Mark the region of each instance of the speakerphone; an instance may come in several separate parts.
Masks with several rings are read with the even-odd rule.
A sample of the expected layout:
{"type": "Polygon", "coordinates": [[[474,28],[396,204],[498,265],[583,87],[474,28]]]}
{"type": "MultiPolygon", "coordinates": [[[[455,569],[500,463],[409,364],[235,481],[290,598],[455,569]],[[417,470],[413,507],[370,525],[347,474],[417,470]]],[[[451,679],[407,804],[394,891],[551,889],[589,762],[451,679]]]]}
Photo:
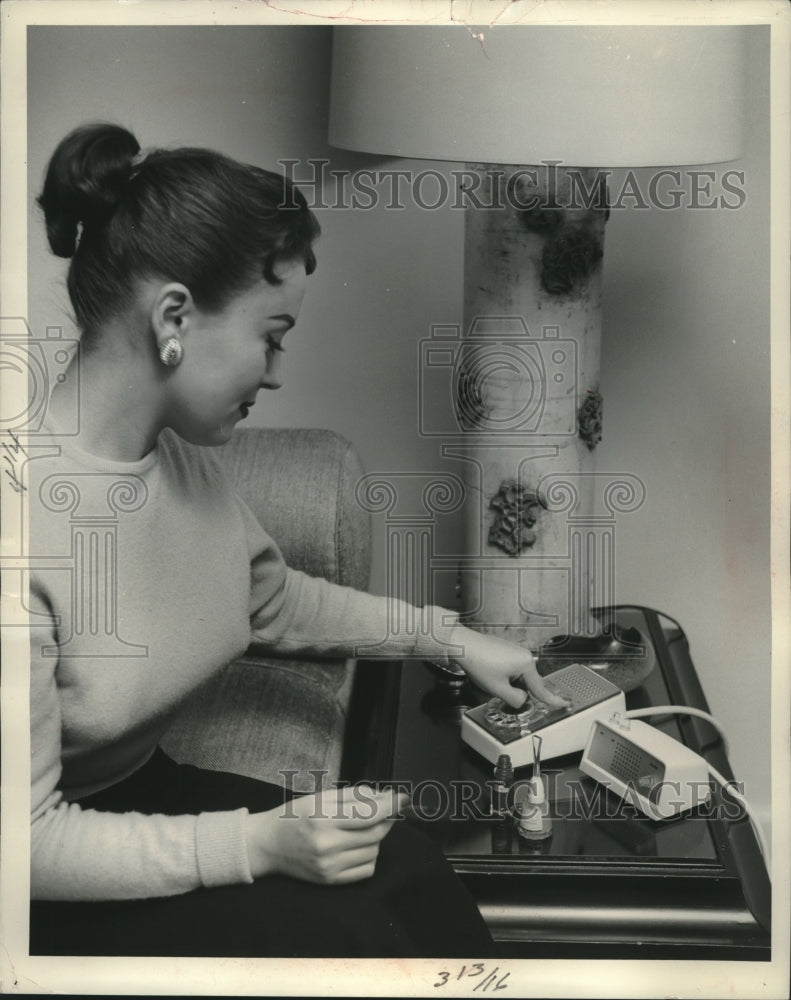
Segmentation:
{"type": "Polygon", "coordinates": [[[703,758],[675,739],[645,723],[617,715],[608,719],[600,719],[592,724],[579,769],[593,778],[653,819],[668,819],[705,803],[710,797],[709,768],[703,758]]]}
{"type": "Polygon", "coordinates": [[[555,708],[531,696],[520,709],[515,710],[501,699],[495,698],[464,713],[462,717],[461,735],[463,740],[493,764],[501,754],[509,754],[514,768],[534,763],[532,735],[541,735],[543,760],[582,750],[585,745],[593,722],[597,719],[610,717],[615,712],[625,712],[624,692],[587,665],[576,663],[549,674],[544,680],[555,692],[571,699],[568,708],[555,708]]]}

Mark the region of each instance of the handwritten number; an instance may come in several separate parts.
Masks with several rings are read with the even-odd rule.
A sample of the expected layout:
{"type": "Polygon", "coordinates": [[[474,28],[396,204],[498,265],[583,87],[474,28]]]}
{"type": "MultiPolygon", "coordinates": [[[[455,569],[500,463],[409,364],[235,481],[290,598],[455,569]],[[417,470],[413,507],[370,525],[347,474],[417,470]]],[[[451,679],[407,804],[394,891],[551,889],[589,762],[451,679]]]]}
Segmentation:
{"type": "Polygon", "coordinates": [[[488,988],[488,987],[494,979],[496,973],[499,967],[495,967],[495,970],[491,973],[486,978],[482,980],[473,988],[473,993],[482,987],[484,993],[488,988]]]}
{"type": "Polygon", "coordinates": [[[13,446],[11,449],[5,441],[2,446],[5,450],[11,452],[15,455],[21,452],[26,457],[28,457],[28,453],[20,443],[18,436],[13,432],[9,430],[8,435],[13,440],[13,446]]]}
{"type": "MultiPolygon", "coordinates": [[[[507,980],[510,975],[509,971],[497,978],[497,974],[500,966],[496,966],[487,976],[475,985],[473,992],[477,991],[486,992],[491,986],[496,991],[508,988],[507,980]]],[[[469,968],[463,964],[455,979],[459,980],[463,977],[476,977],[484,974],[486,966],[482,963],[473,963],[469,968]]],[[[448,983],[452,973],[444,970],[438,973],[442,980],[434,983],[434,988],[443,987],[448,983]]]]}
{"type": "Polygon", "coordinates": [[[17,473],[17,467],[18,455],[21,453],[26,459],[28,456],[27,452],[20,443],[18,438],[14,433],[9,431],[8,435],[13,442],[13,447],[4,441],[1,446],[6,453],[2,457],[10,468],[4,470],[10,481],[13,489],[20,494],[26,491],[26,487],[19,479],[17,473]]]}
{"type": "Polygon", "coordinates": [[[26,487],[21,483],[16,474],[16,470],[12,468],[11,470],[8,469],[4,470],[10,481],[13,489],[20,494],[26,491],[26,487]]]}

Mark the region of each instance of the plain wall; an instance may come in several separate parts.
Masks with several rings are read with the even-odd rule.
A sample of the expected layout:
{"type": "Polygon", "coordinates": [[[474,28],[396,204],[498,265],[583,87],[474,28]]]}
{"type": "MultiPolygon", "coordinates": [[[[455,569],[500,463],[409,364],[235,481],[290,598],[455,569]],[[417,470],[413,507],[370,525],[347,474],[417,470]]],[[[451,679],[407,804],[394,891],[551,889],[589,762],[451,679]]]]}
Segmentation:
{"type": "MultiPolygon", "coordinates": [[[[739,211],[614,210],[606,234],[602,379],[606,421],[598,467],[640,475],[648,491],[645,506],[617,523],[617,601],[650,605],[679,619],[690,638],[694,662],[711,705],[730,737],[730,760],[750,799],[765,816],[769,807],[769,436],[768,99],[766,38],[755,28],[750,31],[747,155],[727,168],[744,170],[747,200],[739,211]]],[[[75,124],[98,118],[121,122],[135,131],[142,145],[202,145],[275,170],[279,159],[299,159],[295,180],[307,178],[304,160],[324,156],[335,169],[407,167],[450,169],[445,165],[342,153],[325,145],[331,31],[327,28],[79,28],[29,28],[29,319],[34,330],[68,324],[63,262],[48,255],[39,214],[32,204],[54,145],[75,124]]],[[[460,211],[387,210],[381,205],[369,211],[319,210],[324,235],[298,327],[286,339],[286,386],[260,399],[249,422],[272,426],[324,426],[351,438],[369,471],[384,475],[456,470],[440,458],[439,443],[418,434],[418,348],[433,324],[461,322],[463,218],[460,211]]],[[[385,525],[377,516],[372,590],[383,593],[386,585],[385,525]]],[[[458,522],[450,515],[437,523],[438,547],[444,554],[459,551],[458,522]]],[[[439,580],[434,599],[453,604],[452,574],[439,580]]]]}
{"type": "MultiPolygon", "coordinates": [[[[739,210],[614,211],[606,234],[602,391],[605,402],[605,430],[598,456],[599,467],[638,474],[646,486],[646,504],[617,522],[616,599],[658,608],[680,620],[689,639],[692,657],[712,711],[730,737],[730,761],[750,800],[765,814],[770,798],[770,532],[769,144],[767,31],[752,28],[748,34],[746,152],[741,161],[702,169],[743,171],[746,200],[739,210]]],[[[645,191],[649,171],[636,171],[645,191]]],[[[616,191],[623,171],[613,176],[616,191]]]]}

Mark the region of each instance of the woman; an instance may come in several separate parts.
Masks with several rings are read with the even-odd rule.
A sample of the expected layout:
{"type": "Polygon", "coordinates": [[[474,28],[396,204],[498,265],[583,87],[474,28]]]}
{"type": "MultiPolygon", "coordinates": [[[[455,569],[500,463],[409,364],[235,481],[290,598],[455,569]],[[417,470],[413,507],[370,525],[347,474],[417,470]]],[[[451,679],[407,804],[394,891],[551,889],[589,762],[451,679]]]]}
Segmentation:
{"type": "MultiPolygon", "coordinates": [[[[68,513],[114,510],[118,554],[110,575],[86,595],[62,568],[31,572],[32,876],[31,951],[35,953],[219,955],[484,955],[492,944],[471,900],[432,845],[396,817],[401,801],[388,792],[370,794],[365,805],[338,791],[292,801],[276,786],[174,764],[156,745],[187,696],[256,640],[281,653],[344,656],[385,634],[389,602],[287,569],[278,550],[200,446],[223,444],[251,409],[260,388],[280,388],[284,336],[297,322],[319,228],[301,195],[278,176],[199,148],[155,152],[141,158],[137,140],[121,127],[92,124],[67,135],[53,155],[40,199],[52,252],[71,259],[67,286],[82,338],[80,364],[52,394],[46,422],[55,448],[30,463],[31,553],[102,561],[89,543],[75,542],[68,513]],[[96,626],[100,601],[130,654],[121,656],[96,626]],[[73,437],[59,435],[79,389],[80,432],[73,437]]],[[[528,651],[464,628],[441,624],[440,609],[423,608],[414,631],[388,641],[393,657],[418,654],[446,661],[451,650],[473,681],[517,707],[525,695],[516,680],[553,705],[561,702],[541,681],[528,651]]]]}

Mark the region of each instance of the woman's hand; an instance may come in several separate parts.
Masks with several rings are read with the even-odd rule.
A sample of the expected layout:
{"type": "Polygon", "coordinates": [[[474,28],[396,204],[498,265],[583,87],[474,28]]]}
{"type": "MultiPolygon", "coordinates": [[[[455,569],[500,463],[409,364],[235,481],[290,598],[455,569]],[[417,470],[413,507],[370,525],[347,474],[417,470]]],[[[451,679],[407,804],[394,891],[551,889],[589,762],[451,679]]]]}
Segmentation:
{"type": "Polygon", "coordinates": [[[477,685],[515,708],[521,707],[526,698],[525,688],[535,697],[553,707],[568,707],[569,700],[555,692],[538,674],[533,655],[529,650],[514,643],[458,625],[452,633],[452,643],[463,647],[462,655],[453,659],[477,685]]]}
{"type": "Polygon", "coordinates": [[[381,841],[391,828],[398,810],[404,805],[405,797],[390,790],[377,792],[365,786],[356,786],[296,798],[276,809],[250,815],[248,822],[247,848],[253,878],[268,874],[283,874],[318,884],[341,884],[361,880],[373,875],[381,841]]]}

